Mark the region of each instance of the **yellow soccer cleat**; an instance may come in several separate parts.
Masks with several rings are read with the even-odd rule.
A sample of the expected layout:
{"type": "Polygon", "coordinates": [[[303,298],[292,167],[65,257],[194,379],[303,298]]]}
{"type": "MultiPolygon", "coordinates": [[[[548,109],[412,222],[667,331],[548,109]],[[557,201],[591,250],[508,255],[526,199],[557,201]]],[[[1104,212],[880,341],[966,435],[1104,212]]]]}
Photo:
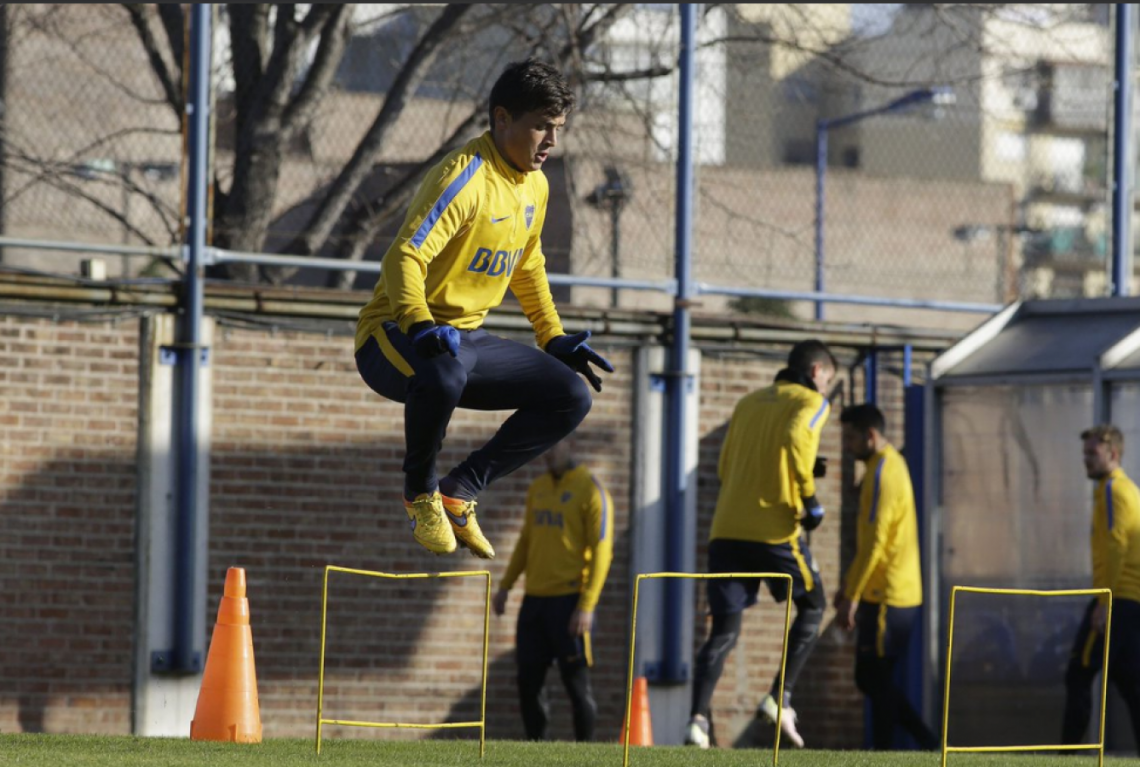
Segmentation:
{"type": "Polygon", "coordinates": [[[415,540],[430,551],[438,555],[451,553],[456,550],[457,544],[451,525],[446,523],[441,494],[435,492],[430,494],[424,493],[417,496],[414,501],[408,502],[405,498],[405,506],[415,540]]]}
{"type": "Polygon", "coordinates": [[[464,501],[442,496],[443,509],[453,532],[459,543],[468,548],[475,556],[485,559],[493,559],[495,555],[493,547],[482,533],[477,521],[474,510],[476,501],[464,501]]]}

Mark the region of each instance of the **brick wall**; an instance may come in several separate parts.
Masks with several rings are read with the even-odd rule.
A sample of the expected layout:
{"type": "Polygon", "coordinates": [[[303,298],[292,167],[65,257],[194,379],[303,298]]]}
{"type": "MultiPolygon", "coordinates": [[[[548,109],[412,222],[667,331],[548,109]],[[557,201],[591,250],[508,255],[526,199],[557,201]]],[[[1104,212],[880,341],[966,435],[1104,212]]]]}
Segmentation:
{"type": "MultiPolygon", "coordinates": [[[[134,318],[119,322],[0,316],[0,425],[0,548],[4,621],[0,622],[0,731],[129,733],[134,588],[138,324],[134,318]]],[[[340,332],[271,331],[221,321],[212,356],[214,392],[208,623],[212,627],[227,567],[246,567],[263,725],[266,737],[313,735],[320,645],[321,587],[325,564],[392,572],[483,569],[486,563],[463,555],[437,559],[412,543],[401,506],[402,407],[371,393],[353,368],[350,339],[340,332]]],[[[385,581],[335,573],[330,577],[325,717],[379,721],[439,722],[478,719],[483,582],[480,578],[385,581]]],[[[617,367],[579,432],[584,459],[615,497],[615,561],[599,608],[594,683],[599,706],[598,738],[616,741],[620,727],[626,669],[629,524],[633,455],[632,346],[601,336],[597,345],[617,367]]],[[[699,565],[716,496],[716,461],[728,416],[740,395],[771,380],[787,347],[783,343],[725,354],[708,349],[702,366],[699,490],[699,565]]],[[[851,638],[833,628],[830,610],[814,661],[801,679],[796,701],[811,746],[851,747],[861,744],[861,700],[853,687],[851,638]]],[[[744,635],[713,701],[722,744],[737,743],[778,662],[780,610],[767,600],[746,617],[744,635]]],[[[513,634],[522,589],[516,586],[506,616],[491,621],[487,714],[489,738],[522,738],[514,677],[513,634]]],[[[850,484],[854,469],[840,461],[837,414],[826,428],[822,451],[833,460],[821,493],[831,515],[812,542],[829,598],[845,565],[839,541],[850,533],[840,511],[841,478],[850,484]]],[[[538,461],[503,479],[480,498],[480,522],[500,554],[488,567],[498,583],[518,534],[526,488],[542,469],[538,461]]],[[[456,411],[440,461],[445,469],[494,433],[504,414],[456,411]]],[[[475,731],[384,731],[326,726],[327,737],[475,737],[475,731]]],[[[570,712],[556,670],[549,674],[553,737],[571,738],[570,712]]],[[[836,415],[858,382],[845,374],[834,406],[836,415]]]]}
{"type": "Polygon", "coordinates": [[[0,724],[0,730],[127,733],[130,729],[132,638],[134,614],[135,455],[138,390],[138,322],[65,323],[0,316],[0,533],[0,724]]]}

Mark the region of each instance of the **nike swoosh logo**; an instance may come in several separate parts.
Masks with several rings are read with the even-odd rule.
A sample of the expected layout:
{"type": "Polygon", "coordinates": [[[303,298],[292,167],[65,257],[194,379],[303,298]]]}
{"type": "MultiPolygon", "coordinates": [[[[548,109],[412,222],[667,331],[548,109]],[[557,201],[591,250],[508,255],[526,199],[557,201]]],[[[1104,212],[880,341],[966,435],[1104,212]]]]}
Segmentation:
{"type": "Polygon", "coordinates": [[[467,523],[467,520],[466,516],[458,516],[454,515],[450,512],[445,509],[446,514],[453,524],[460,527],[466,527],[467,523]]]}
{"type": "Polygon", "coordinates": [[[492,217],[490,221],[493,224],[501,222],[510,218],[512,216],[508,215],[503,217],[497,218],[492,217]]]}

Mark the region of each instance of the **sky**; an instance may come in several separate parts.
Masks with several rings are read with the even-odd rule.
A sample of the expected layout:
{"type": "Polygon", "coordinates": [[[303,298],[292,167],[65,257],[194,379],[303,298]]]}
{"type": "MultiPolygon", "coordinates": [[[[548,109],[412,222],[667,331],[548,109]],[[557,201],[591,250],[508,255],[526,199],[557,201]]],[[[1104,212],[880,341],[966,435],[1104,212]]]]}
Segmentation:
{"type": "Polygon", "coordinates": [[[881,34],[889,28],[893,16],[902,4],[870,4],[856,3],[851,5],[853,31],[858,35],[868,35],[881,34]]]}

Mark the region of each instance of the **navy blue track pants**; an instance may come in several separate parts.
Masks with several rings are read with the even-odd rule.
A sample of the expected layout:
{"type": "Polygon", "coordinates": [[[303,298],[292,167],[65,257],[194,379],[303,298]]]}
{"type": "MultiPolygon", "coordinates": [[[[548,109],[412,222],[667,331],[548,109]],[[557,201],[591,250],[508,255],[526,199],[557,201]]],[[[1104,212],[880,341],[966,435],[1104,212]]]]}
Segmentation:
{"type": "Polygon", "coordinates": [[[383,340],[373,335],[356,353],[357,368],[365,382],[382,397],[405,404],[405,492],[416,495],[437,489],[436,460],[455,407],[479,410],[515,410],[486,444],[474,451],[449,474],[474,497],[496,479],[518,469],[570,434],[588,414],[593,401],[585,382],[563,362],[537,348],[493,335],[482,328],[462,332],[458,359],[446,353],[430,359],[419,356],[395,322],[385,322],[383,340]]]}

